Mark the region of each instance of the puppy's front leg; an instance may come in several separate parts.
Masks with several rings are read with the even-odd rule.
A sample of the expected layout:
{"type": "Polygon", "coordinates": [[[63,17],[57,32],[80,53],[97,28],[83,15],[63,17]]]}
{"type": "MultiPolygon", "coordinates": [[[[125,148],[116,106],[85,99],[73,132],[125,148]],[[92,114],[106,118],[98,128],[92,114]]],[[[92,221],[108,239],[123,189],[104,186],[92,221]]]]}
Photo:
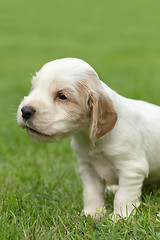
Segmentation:
{"type": "Polygon", "coordinates": [[[140,203],[139,200],[140,195],[141,197],[141,191],[143,183],[144,177],[144,176],[140,174],[136,174],[132,172],[130,172],[124,173],[124,172],[120,174],[119,185],[119,187],[115,195],[114,202],[114,215],[118,215],[117,214],[123,217],[128,217],[129,215],[135,207],[138,207],[140,203]]]}
{"type": "Polygon", "coordinates": [[[105,185],[105,181],[100,178],[95,170],[93,166],[87,163],[82,163],[84,164],[80,164],[80,166],[79,170],[81,175],[83,187],[83,195],[84,209],[84,213],[87,217],[89,215],[92,217],[98,218],[99,217],[99,213],[103,210],[104,206],[104,195],[105,185]]]}

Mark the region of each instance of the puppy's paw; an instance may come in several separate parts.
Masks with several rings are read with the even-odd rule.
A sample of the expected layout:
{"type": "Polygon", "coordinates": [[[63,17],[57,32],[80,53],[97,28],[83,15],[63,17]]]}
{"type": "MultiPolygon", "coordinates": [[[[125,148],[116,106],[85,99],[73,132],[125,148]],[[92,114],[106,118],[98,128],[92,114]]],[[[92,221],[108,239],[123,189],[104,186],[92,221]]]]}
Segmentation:
{"type": "Polygon", "coordinates": [[[105,190],[105,194],[109,195],[109,196],[113,194],[114,195],[115,195],[119,187],[118,185],[109,185],[111,186],[107,186],[105,190]]]}
{"type": "Polygon", "coordinates": [[[111,214],[110,215],[110,219],[111,217],[112,221],[116,223],[117,222],[122,219],[125,220],[129,219],[127,218],[131,218],[135,215],[137,208],[134,206],[133,206],[129,208],[128,206],[123,206],[125,207],[121,208],[121,211],[115,211],[111,214]]]}
{"type": "Polygon", "coordinates": [[[96,208],[97,209],[85,209],[81,212],[86,216],[89,216],[95,219],[99,219],[103,217],[105,215],[106,211],[104,207],[100,209],[96,208]]]}

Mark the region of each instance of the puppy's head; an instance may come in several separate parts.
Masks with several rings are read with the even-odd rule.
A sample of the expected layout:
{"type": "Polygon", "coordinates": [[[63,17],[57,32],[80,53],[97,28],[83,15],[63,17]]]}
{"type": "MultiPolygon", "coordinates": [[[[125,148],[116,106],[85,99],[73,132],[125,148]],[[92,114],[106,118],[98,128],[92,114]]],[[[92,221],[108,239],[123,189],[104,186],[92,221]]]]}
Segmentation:
{"type": "Polygon", "coordinates": [[[117,117],[113,104],[110,98],[104,94],[98,76],[91,66],[82,60],[71,58],[67,58],[65,59],[55,60],[44,65],[32,80],[32,87],[28,96],[23,99],[18,108],[17,119],[19,125],[27,130],[28,134],[34,139],[40,141],[55,141],[73,134],[79,131],[86,131],[90,124],[90,133],[89,135],[92,142],[94,142],[108,132],[111,131],[115,124],[117,117]]]}

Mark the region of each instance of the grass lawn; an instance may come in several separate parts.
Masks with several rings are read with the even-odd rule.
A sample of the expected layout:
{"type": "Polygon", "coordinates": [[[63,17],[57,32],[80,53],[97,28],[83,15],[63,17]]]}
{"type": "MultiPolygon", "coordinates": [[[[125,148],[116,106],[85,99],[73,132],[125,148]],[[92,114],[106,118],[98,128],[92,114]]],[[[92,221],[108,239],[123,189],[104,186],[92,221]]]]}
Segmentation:
{"type": "Polygon", "coordinates": [[[111,222],[109,215],[112,211],[113,197],[106,198],[107,210],[106,217],[98,221],[81,215],[82,207],[82,189],[81,182],[78,172],[78,167],[74,153],[70,150],[70,138],[57,143],[46,144],[33,142],[24,131],[17,126],[16,119],[16,112],[18,104],[30,88],[30,80],[32,76],[46,62],[57,58],[68,57],[76,57],[84,59],[96,69],[100,77],[104,81],[112,88],[124,96],[148,101],[160,105],[160,0],[137,0],[131,1],[103,0],[99,1],[83,0],[79,1],[67,0],[26,0],[0,0],[0,7],[0,127],[0,239],[34,239],[38,240],[45,239],[123,239],[160,239],[160,185],[149,189],[144,189],[143,196],[143,202],[134,217],[130,217],[127,221],[121,220],[116,224],[111,222]]]}

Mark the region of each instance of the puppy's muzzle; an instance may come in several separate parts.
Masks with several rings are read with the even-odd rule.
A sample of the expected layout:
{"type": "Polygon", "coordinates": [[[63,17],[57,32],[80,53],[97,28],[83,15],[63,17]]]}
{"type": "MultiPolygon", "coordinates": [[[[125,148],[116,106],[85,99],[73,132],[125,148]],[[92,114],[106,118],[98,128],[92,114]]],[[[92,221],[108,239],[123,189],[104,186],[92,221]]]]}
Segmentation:
{"type": "Polygon", "coordinates": [[[22,109],[21,110],[23,119],[27,121],[28,120],[35,114],[36,110],[34,108],[30,107],[22,107],[22,109]]]}

